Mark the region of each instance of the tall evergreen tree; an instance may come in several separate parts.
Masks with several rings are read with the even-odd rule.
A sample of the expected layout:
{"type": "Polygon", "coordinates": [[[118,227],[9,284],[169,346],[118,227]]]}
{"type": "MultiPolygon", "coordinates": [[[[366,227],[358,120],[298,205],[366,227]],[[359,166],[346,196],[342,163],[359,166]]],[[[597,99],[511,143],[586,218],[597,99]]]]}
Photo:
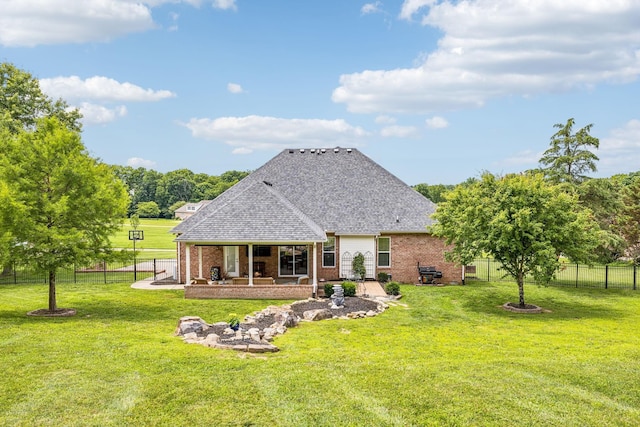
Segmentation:
{"type": "Polygon", "coordinates": [[[593,124],[588,125],[573,134],[574,118],[569,118],[566,124],[555,124],[554,128],[559,129],[551,138],[550,148],[543,153],[540,163],[546,166],[543,170],[551,181],[555,183],[565,183],[576,184],[581,182],[587,177],[583,174],[589,171],[593,172],[597,170],[596,163],[599,159],[591,150],[599,148],[599,139],[590,135],[593,124]]]}

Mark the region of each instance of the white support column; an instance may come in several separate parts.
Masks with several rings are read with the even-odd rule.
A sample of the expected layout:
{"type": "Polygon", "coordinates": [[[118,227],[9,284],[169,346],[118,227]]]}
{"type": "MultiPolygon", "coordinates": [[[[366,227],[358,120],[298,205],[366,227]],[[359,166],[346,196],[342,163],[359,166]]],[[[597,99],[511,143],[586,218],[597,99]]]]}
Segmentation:
{"type": "Polygon", "coordinates": [[[185,269],[186,273],[185,284],[189,284],[191,280],[191,274],[190,255],[191,245],[187,243],[185,243],[185,257],[186,267],[185,269]]]}
{"type": "Polygon", "coordinates": [[[249,282],[249,286],[253,286],[254,285],[253,280],[253,244],[249,242],[248,247],[248,262],[249,282]]]}
{"type": "Polygon", "coordinates": [[[202,262],[202,246],[198,246],[197,248],[198,252],[198,277],[202,278],[203,277],[202,262]]]}
{"type": "Polygon", "coordinates": [[[176,271],[177,276],[176,278],[178,283],[182,283],[181,280],[181,274],[182,270],[181,263],[181,246],[182,244],[178,242],[176,246],[176,250],[177,254],[176,253],[177,258],[177,262],[176,271]]]}
{"type": "Polygon", "coordinates": [[[313,261],[312,265],[313,271],[313,277],[312,281],[313,287],[313,296],[317,296],[318,281],[317,277],[318,273],[317,262],[317,242],[313,242],[313,261]]]}

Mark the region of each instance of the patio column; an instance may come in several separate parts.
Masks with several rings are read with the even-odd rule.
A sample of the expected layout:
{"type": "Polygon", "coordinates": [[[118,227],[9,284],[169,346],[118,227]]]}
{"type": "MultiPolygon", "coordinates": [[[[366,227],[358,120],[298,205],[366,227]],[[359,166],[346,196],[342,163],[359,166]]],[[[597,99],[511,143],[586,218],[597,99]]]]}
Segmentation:
{"type": "Polygon", "coordinates": [[[191,244],[185,243],[185,254],[186,270],[185,268],[186,274],[185,283],[188,284],[190,283],[191,277],[190,255],[191,244]]]}
{"type": "Polygon", "coordinates": [[[313,262],[312,266],[313,272],[313,280],[312,278],[313,292],[314,296],[318,295],[317,294],[318,281],[317,278],[317,242],[313,242],[313,262]]]}
{"type": "Polygon", "coordinates": [[[202,278],[203,277],[202,264],[202,246],[198,246],[197,248],[198,252],[198,277],[202,278]]]}
{"type": "Polygon", "coordinates": [[[253,286],[254,285],[253,280],[253,244],[249,242],[248,247],[248,262],[249,282],[248,280],[249,286],[253,286]]]}

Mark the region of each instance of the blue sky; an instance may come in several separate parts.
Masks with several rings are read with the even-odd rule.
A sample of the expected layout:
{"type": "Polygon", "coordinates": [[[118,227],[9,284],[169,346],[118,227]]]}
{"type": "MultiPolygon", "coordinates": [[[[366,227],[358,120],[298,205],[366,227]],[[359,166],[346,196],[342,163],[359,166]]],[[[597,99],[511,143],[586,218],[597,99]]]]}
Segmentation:
{"type": "Polygon", "coordinates": [[[181,168],[216,175],[228,170],[254,170],[285,148],[355,147],[409,184],[456,184],[485,170],[500,174],[535,168],[554,131],[553,125],[575,117],[576,130],[593,122],[592,134],[600,139],[598,170],[596,177],[640,170],[640,2],[619,0],[479,0],[457,1],[419,0],[392,1],[312,0],[170,0],[0,0],[0,61],[8,61],[40,78],[43,91],[55,98],[61,97],[84,113],[83,141],[92,154],[111,164],[141,166],[164,172],[181,168]]]}

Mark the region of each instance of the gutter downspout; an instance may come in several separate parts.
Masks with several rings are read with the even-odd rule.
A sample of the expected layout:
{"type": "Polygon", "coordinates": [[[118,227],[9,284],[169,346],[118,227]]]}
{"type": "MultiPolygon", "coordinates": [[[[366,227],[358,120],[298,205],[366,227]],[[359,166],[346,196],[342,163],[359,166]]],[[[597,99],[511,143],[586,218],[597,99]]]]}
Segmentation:
{"type": "Polygon", "coordinates": [[[313,242],[313,278],[312,282],[313,288],[312,294],[313,298],[317,298],[317,290],[318,286],[317,273],[317,242],[313,242]]]}

